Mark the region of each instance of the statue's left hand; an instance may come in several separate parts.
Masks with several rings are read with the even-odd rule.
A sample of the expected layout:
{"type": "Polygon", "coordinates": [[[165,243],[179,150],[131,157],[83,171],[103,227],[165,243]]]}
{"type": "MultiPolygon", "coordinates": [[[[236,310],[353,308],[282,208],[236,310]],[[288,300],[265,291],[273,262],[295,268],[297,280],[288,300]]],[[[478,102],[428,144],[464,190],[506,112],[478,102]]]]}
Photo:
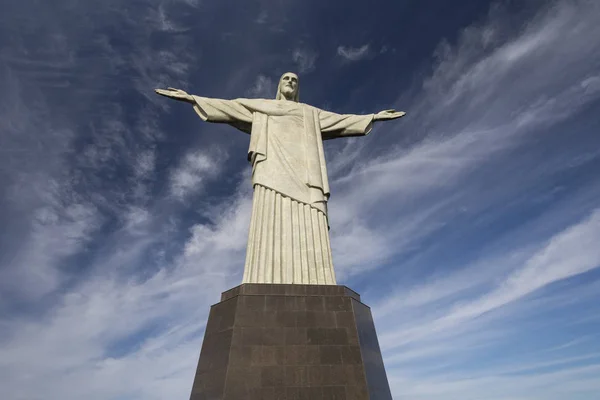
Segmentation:
{"type": "Polygon", "coordinates": [[[169,87],[168,89],[155,89],[155,92],[160,95],[171,98],[177,100],[189,102],[194,102],[193,96],[182,90],[169,87]]]}
{"type": "Polygon", "coordinates": [[[374,120],[391,120],[403,117],[406,113],[401,111],[399,112],[393,109],[389,109],[391,110],[387,110],[381,111],[374,116],[374,120]]]}

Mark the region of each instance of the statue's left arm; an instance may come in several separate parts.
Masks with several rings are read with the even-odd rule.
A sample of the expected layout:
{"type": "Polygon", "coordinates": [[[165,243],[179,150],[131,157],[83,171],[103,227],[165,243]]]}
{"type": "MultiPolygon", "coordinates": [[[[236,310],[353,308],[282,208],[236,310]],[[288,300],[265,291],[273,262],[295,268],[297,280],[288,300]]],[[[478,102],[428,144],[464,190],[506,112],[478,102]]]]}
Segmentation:
{"type": "Polygon", "coordinates": [[[382,111],[376,114],[359,115],[347,114],[338,114],[322,110],[319,110],[319,118],[321,131],[323,140],[345,137],[362,136],[367,135],[372,129],[373,122],[377,121],[390,120],[402,117],[406,113],[393,110],[388,110],[382,111]]]}

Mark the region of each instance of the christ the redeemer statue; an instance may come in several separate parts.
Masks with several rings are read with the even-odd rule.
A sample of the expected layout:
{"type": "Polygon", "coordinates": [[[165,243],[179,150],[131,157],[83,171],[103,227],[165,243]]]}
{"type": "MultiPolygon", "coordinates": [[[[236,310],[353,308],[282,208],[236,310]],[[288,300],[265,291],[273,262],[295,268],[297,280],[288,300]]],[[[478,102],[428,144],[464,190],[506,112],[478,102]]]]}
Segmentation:
{"type": "Polygon", "coordinates": [[[406,113],[389,110],[367,115],[337,114],[298,102],[298,75],[286,72],[280,79],[276,99],[241,99],[228,100],[199,97],[177,89],[155,89],[158,94],[174,99],[191,103],[198,114],[204,121],[228,124],[250,135],[248,159],[252,166],[253,204],[243,281],[243,283],[312,284],[336,285],[333,265],[328,231],[327,202],[330,194],[322,140],[365,135],[371,132],[373,121],[390,120],[402,117],[406,113]]]}

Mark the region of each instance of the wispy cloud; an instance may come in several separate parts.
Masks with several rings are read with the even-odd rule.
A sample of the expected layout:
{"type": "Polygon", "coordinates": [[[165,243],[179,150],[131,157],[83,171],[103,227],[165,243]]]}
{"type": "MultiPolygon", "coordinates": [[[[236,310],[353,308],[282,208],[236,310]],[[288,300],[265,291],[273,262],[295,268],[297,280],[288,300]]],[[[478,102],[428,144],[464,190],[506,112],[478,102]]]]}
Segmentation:
{"type": "MultiPolygon", "coordinates": [[[[526,142],[527,135],[535,135],[572,116],[597,99],[600,94],[584,84],[597,74],[591,60],[600,59],[600,44],[593,42],[580,43],[583,37],[600,33],[591,18],[580,13],[594,14],[596,7],[586,2],[576,4],[560,3],[541,12],[520,34],[489,48],[489,39],[480,33],[491,28],[487,25],[466,30],[456,47],[442,46],[444,54],[430,78],[426,79],[419,94],[411,98],[401,97],[396,108],[408,110],[408,116],[396,125],[392,122],[376,127],[371,138],[351,143],[358,148],[350,154],[357,161],[353,164],[346,153],[342,164],[333,156],[330,171],[333,181],[331,213],[333,232],[337,234],[336,226],[344,226],[339,232],[349,232],[347,223],[367,223],[353,218],[357,215],[369,215],[369,224],[385,223],[386,247],[398,252],[416,245],[425,234],[436,232],[450,219],[462,214],[475,216],[485,207],[501,206],[503,202],[529,187],[532,183],[571,166],[567,158],[544,159],[533,169],[515,174],[515,160],[492,173],[497,182],[493,188],[486,184],[488,177],[480,177],[479,170],[504,161],[510,151],[526,142]],[[414,143],[407,148],[395,146],[371,158],[363,156],[366,140],[390,141],[393,136],[411,134],[403,142],[414,143]],[[554,40],[560,36],[565,45],[560,51],[567,54],[557,57],[554,40]],[[524,52],[515,50],[532,44],[536,43],[535,51],[524,52]],[[413,225],[405,223],[412,220],[420,222],[413,225]],[[391,221],[399,221],[396,228],[391,221]],[[348,165],[355,165],[349,172],[348,165]],[[377,210],[386,210],[387,215],[377,210]]],[[[367,224],[362,226],[381,244],[380,235],[367,224]]],[[[598,151],[590,149],[588,162],[598,157],[598,151]]],[[[500,21],[491,20],[490,26],[502,25],[500,21]]],[[[337,236],[333,243],[340,243],[344,240],[337,236]]],[[[507,37],[499,30],[498,37],[507,37]]]]}
{"type": "Polygon", "coordinates": [[[309,49],[302,48],[296,48],[293,52],[292,57],[294,62],[297,66],[298,72],[302,74],[306,73],[311,72],[315,69],[315,65],[318,55],[317,53],[309,49]]]}
{"type": "Polygon", "coordinates": [[[268,18],[268,12],[265,10],[261,10],[255,20],[255,23],[260,24],[264,24],[267,22],[268,18]]]}
{"type": "MultiPolygon", "coordinates": [[[[464,30],[455,43],[441,42],[431,71],[417,71],[413,89],[399,96],[395,106],[409,113],[402,121],[378,124],[370,136],[327,145],[332,194],[330,213],[335,265],[341,282],[359,290],[373,310],[395,399],[590,399],[600,390],[597,381],[600,349],[590,333],[597,331],[598,271],[600,256],[593,240],[600,235],[600,185],[578,172],[600,158],[597,141],[582,139],[591,125],[572,123],[600,98],[600,45],[599,6],[595,1],[553,1],[515,29],[515,21],[494,10],[487,20],[464,30]]],[[[199,150],[183,117],[177,137],[161,112],[171,104],[151,93],[155,86],[187,86],[204,51],[182,31],[195,28],[186,17],[189,3],[143,1],[135,19],[110,1],[95,11],[109,19],[93,18],[95,37],[89,41],[85,24],[73,33],[70,14],[58,25],[44,9],[42,33],[64,26],[62,33],[43,35],[34,48],[22,36],[15,39],[15,47],[0,53],[0,82],[5,90],[0,98],[0,182],[8,194],[0,199],[0,217],[9,229],[0,232],[0,384],[7,399],[162,399],[188,396],[209,306],[217,300],[219,292],[240,282],[251,206],[249,171],[229,166],[234,152],[243,161],[246,143],[227,149],[222,138],[199,150]],[[116,39],[103,24],[128,32],[116,39]],[[93,46],[101,57],[84,56],[87,46],[93,46]],[[204,195],[217,186],[218,198],[204,195]],[[183,154],[173,148],[188,144],[183,154]],[[68,97],[61,88],[72,87],[68,97]]],[[[246,95],[273,98],[277,86],[273,79],[260,74],[246,95]]],[[[337,48],[339,57],[352,62],[372,56],[373,49],[366,46],[337,48]]],[[[310,71],[314,59],[291,46],[281,56],[310,71]]],[[[270,9],[259,18],[286,22],[270,9]]],[[[237,87],[248,78],[238,76],[227,83],[237,87]]],[[[81,4],[74,14],[86,16],[81,4]]]]}
{"type": "MultiPolygon", "coordinates": [[[[383,335],[381,339],[384,346],[388,347],[401,346],[414,340],[421,340],[430,335],[442,332],[447,333],[453,326],[459,326],[464,329],[466,323],[476,319],[483,315],[520,299],[543,287],[570,277],[584,273],[592,269],[600,267],[600,252],[591,245],[595,237],[600,236],[600,211],[596,210],[585,220],[555,235],[543,246],[523,262],[514,266],[506,278],[496,284],[492,284],[485,294],[468,302],[465,296],[461,296],[460,301],[446,309],[443,315],[425,324],[419,324],[411,329],[399,331],[391,334],[383,335]]],[[[459,292],[465,288],[458,285],[454,285],[454,291],[459,292]]],[[[403,302],[399,301],[398,307],[402,306],[403,302]]],[[[386,302],[393,302],[393,299],[387,299],[386,302]]],[[[475,283],[481,285],[483,281],[475,283]]]]}
{"type": "Polygon", "coordinates": [[[274,98],[276,94],[277,90],[277,83],[271,78],[263,75],[259,75],[256,79],[252,87],[248,89],[247,93],[249,97],[266,98],[274,98]]]}
{"type": "MultiPolygon", "coordinates": [[[[153,85],[142,84],[138,93],[135,85],[145,80],[186,80],[188,56],[176,58],[165,53],[181,45],[182,40],[173,36],[166,39],[164,48],[149,45],[147,38],[163,28],[150,22],[152,15],[163,15],[163,23],[173,10],[162,4],[149,1],[140,10],[139,18],[130,21],[126,10],[106,4],[95,8],[96,17],[87,24],[71,24],[89,11],[83,3],[69,8],[67,12],[58,16],[42,7],[32,14],[24,3],[13,7],[14,14],[24,13],[21,22],[35,27],[35,36],[45,45],[16,28],[10,46],[3,44],[0,56],[0,81],[5,82],[0,109],[2,123],[0,169],[0,183],[5,189],[0,217],[11,235],[2,238],[3,254],[0,263],[1,282],[11,282],[11,286],[2,289],[3,308],[21,302],[39,301],[39,296],[53,296],[73,281],[74,272],[86,269],[84,265],[72,266],[74,262],[86,263],[100,245],[98,233],[116,220],[139,226],[149,198],[156,160],[154,142],[165,139],[157,123],[157,108],[153,106],[129,107],[126,112],[116,99],[121,91],[134,96],[152,91],[153,85]],[[113,25],[127,33],[117,47],[103,23],[109,14],[113,25]],[[119,77],[126,69],[130,78],[124,82],[119,77]],[[135,50],[123,52],[118,46],[131,46],[135,50]]],[[[3,26],[12,30],[15,21],[3,16],[3,26]]]]}
{"type": "Polygon", "coordinates": [[[82,251],[92,238],[92,234],[101,227],[101,219],[96,209],[91,205],[73,203],[59,206],[48,206],[37,209],[29,227],[28,237],[22,239],[18,252],[14,254],[8,265],[4,265],[0,272],[0,288],[4,296],[12,297],[21,300],[37,300],[57,289],[62,283],[63,275],[60,270],[64,259],[77,254],[82,251]]]}
{"type": "MultiPolygon", "coordinates": [[[[12,381],[16,385],[4,386],[7,398],[35,398],[39,393],[50,392],[70,400],[86,396],[90,398],[105,399],[126,395],[134,399],[160,399],[170,396],[189,396],[189,383],[192,378],[208,308],[195,305],[207,304],[217,298],[219,287],[233,286],[240,278],[239,264],[243,264],[244,244],[251,207],[247,190],[241,190],[224,209],[220,203],[208,212],[215,219],[209,223],[193,225],[182,251],[170,262],[165,262],[151,275],[133,281],[119,273],[115,267],[122,243],[116,243],[111,257],[99,260],[93,267],[94,279],[87,280],[65,294],[51,312],[40,320],[16,320],[4,329],[0,350],[0,369],[4,378],[12,381]],[[43,375],[49,378],[31,386],[30,380],[43,375]],[[132,380],[154,382],[137,387],[131,385],[132,380]],[[32,357],[39,361],[33,366],[29,364],[32,357]],[[170,364],[166,370],[158,365],[170,364]],[[149,363],[156,367],[144,368],[149,363]]],[[[126,248],[138,247],[148,251],[157,238],[165,233],[148,229],[136,236],[127,238],[126,248]]]]}
{"type": "Polygon", "coordinates": [[[366,44],[359,47],[341,46],[337,47],[337,55],[348,61],[357,61],[365,59],[370,56],[370,44],[366,44]]]}
{"type": "Polygon", "coordinates": [[[170,180],[170,191],[171,195],[177,198],[182,199],[196,192],[201,188],[207,177],[212,179],[220,172],[220,168],[224,160],[227,158],[225,153],[217,148],[213,148],[212,150],[192,152],[186,155],[182,160],[179,166],[172,172],[170,180]]]}
{"type": "Polygon", "coordinates": [[[583,315],[589,315],[598,295],[583,295],[583,290],[592,293],[600,261],[600,255],[591,242],[600,235],[599,205],[600,186],[593,183],[558,202],[551,201],[561,193],[552,183],[558,175],[597,161],[600,154],[596,148],[564,147],[542,156],[532,152],[534,143],[550,152],[541,142],[561,136],[556,126],[577,117],[598,100],[596,65],[600,65],[600,42],[584,39],[600,33],[596,20],[600,9],[593,1],[552,2],[516,31],[496,9],[485,23],[465,29],[456,44],[442,43],[437,52],[438,61],[430,77],[412,93],[400,97],[396,108],[408,110],[408,116],[396,126],[380,124],[369,138],[351,142],[338,154],[332,153],[333,194],[330,208],[335,262],[341,277],[351,285],[372,277],[372,268],[386,276],[386,290],[367,288],[366,296],[378,299],[373,306],[395,398],[482,398],[497,399],[588,398],[599,390],[592,378],[600,366],[598,357],[587,357],[585,349],[568,346],[551,358],[544,351],[576,340],[555,327],[575,323],[583,315]],[[529,210],[537,201],[547,204],[540,214],[525,221],[511,221],[514,210],[529,210]],[[356,237],[354,232],[361,232],[361,245],[343,246],[356,237]],[[405,134],[400,146],[392,144],[391,136],[405,134]],[[510,227],[500,233],[491,231],[503,221],[510,227]],[[382,151],[374,152],[364,143],[370,139],[382,151]],[[540,185],[547,186],[548,194],[540,197],[540,185]],[[477,243],[469,248],[462,243],[477,243]]]}

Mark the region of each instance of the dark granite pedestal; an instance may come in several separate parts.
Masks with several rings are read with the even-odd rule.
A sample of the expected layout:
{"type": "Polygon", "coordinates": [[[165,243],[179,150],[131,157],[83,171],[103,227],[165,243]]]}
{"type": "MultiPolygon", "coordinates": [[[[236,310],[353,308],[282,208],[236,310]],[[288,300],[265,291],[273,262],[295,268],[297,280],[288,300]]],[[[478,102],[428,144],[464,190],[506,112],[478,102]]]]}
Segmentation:
{"type": "Polygon", "coordinates": [[[392,400],[370,309],[359,301],[361,296],[344,286],[244,284],[223,293],[221,301],[211,308],[199,362],[191,394],[192,400],[392,400]]]}

